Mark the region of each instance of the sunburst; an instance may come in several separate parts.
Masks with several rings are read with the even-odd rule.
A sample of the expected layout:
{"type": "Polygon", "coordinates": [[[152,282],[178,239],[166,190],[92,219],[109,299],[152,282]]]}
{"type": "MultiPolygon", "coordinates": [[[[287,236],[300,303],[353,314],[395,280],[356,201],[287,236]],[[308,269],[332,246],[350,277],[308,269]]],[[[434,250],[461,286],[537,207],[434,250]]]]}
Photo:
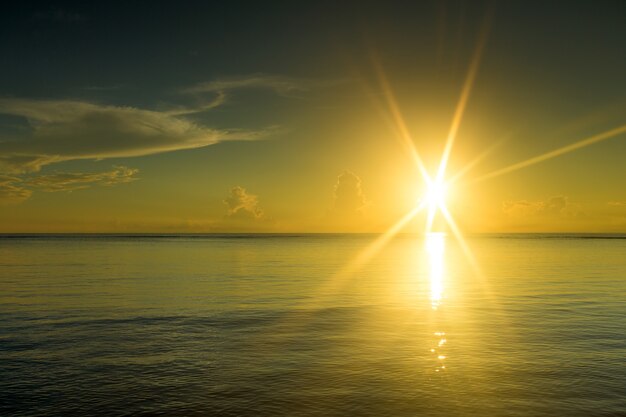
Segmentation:
{"type": "MultiPolygon", "coordinates": [[[[446,198],[452,185],[457,184],[467,173],[481,162],[501,144],[506,140],[501,140],[485,150],[448,179],[447,174],[448,164],[453,148],[477,74],[491,21],[491,15],[487,14],[465,78],[446,139],[443,152],[434,176],[429,173],[417,149],[382,66],[378,60],[373,57],[374,68],[385,100],[385,119],[391,122],[391,127],[400,143],[415,164],[425,191],[413,208],[376,239],[343,269],[340,275],[345,277],[366,263],[380,251],[394,236],[402,231],[422,210],[426,209],[427,213],[424,231],[425,235],[431,232],[435,218],[440,214],[479,278],[484,279],[470,248],[446,203],[446,198]]],[[[469,181],[469,184],[492,178],[551,159],[556,157],[626,133],[626,125],[622,125],[563,147],[495,171],[469,181]]]]}

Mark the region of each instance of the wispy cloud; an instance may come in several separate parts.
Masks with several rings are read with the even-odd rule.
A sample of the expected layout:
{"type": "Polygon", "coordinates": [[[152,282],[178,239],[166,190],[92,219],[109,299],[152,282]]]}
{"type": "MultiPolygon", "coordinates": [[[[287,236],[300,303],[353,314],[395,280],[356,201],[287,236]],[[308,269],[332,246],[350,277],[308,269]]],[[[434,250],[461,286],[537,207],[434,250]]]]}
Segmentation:
{"type": "Polygon", "coordinates": [[[194,105],[183,107],[175,107],[166,111],[167,114],[177,116],[195,114],[213,109],[226,103],[234,90],[266,90],[278,96],[288,98],[303,98],[314,90],[324,87],[343,83],[347,80],[325,80],[300,78],[271,75],[256,74],[245,76],[224,78],[201,83],[178,90],[180,94],[193,97],[195,101],[194,105]],[[213,98],[206,100],[207,95],[213,98]]]}
{"type": "Polygon", "coordinates": [[[72,191],[84,189],[96,186],[112,186],[118,184],[128,183],[137,180],[138,169],[130,168],[123,166],[115,166],[110,171],[91,173],[69,172],[58,172],[42,175],[12,176],[0,175],[0,204],[4,205],[21,203],[31,197],[33,191],[53,192],[72,191]]]}
{"type": "Polygon", "coordinates": [[[543,201],[535,201],[521,200],[513,201],[511,200],[502,202],[502,208],[505,213],[510,216],[515,217],[544,216],[549,217],[574,217],[583,214],[581,207],[577,204],[570,202],[569,198],[565,196],[555,196],[543,201]]]}
{"type": "Polygon", "coordinates": [[[11,98],[0,98],[0,113],[26,118],[30,130],[18,136],[0,137],[0,172],[15,174],[39,171],[43,166],[69,160],[135,157],[180,150],[199,148],[230,140],[256,140],[278,131],[277,127],[253,130],[211,128],[190,120],[185,116],[210,110],[222,105],[227,97],[227,91],[238,89],[268,89],[282,96],[291,96],[320,85],[320,81],[265,75],[255,75],[245,77],[221,79],[198,84],[180,92],[192,95],[193,106],[175,106],[159,111],[126,106],[116,106],[76,100],[42,100],[11,98]],[[203,93],[211,93],[212,97],[208,100],[203,93]]]}
{"type": "Polygon", "coordinates": [[[0,205],[17,204],[31,197],[32,191],[21,186],[21,179],[17,177],[5,176],[0,176],[0,205]]]}
{"type": "Polygon", "coordinates": [[[626,207],[626,201],[610,201],[606,204],[613,207],[626,207]]]}
{"type": "Polygon", "coordinates": [[[127,183],[138,179],[136,176],[139,170],[122,166],[115,166],[113,170],[104,172],[94,173],[56,173],[36,176],[23,181],[23,185],[39,190],[47,192],[71,191],[88,188],[96,185],[105,186],[110,186],[123,183],[127,183]]]}
{"type": "Polygon", "coordinates": [[[186,106],[188,107],[178,106],[164,111],[165,114],[171,116],[181,116],[193,114],[208,111],[218,107],[225,103],[226,99],[226,94],[222,91],[218,91],[213,99],[207,101],[202,99],[197,101],[194,106],[186,106]]]}
{"type": "Polygon", "coordinates": [[[22,116],[28,120],[31,130],[29,136],[0,141],[0,171],[18,173],[38,171],[42,166],[63,161],[83,159],[103,159],[119,157],[134,157],[179,150],[205,147],[225,140],[256,140],[268,134],[267,130],[252,131],[211,129],[167,113],[128,107],[109,106],[79,101],[53,100],[0,99],[0,113],[22,116]]]}
{"type": "MultiPolygon", "coordinates": [[[[52,192],[78,190],[95,186],[107,186],[134,181],[138,170],[119,166],[110,171],[97,173],[75,173],[59,172],[36,175],[43,167],[60,162],[75,160],[137,157],[180,150],[200,148],[229,140],[259,140],[282,130],[276,126],[255,130],[211,128],[191,120],[187,116],[219,107],[225,102],[227,91],[238,89],[268,89],[281,96],[307,91],[315,85],[314,81],[267,75],[256,75],[246,77],[222,79],[199,84],[183,91],[191,96],[194,105],[173,107],[163,110],[151,110],[128,106],[115,106],[77,100],[43,100],[12,98],[0,98],[0,113],[24,118],[28,126],[8,135],[0,136],[0,204],[16,204],[28,199],[34,191],[52,192]],[[202,93],[212,93],[209,99],[202,93]]],[[[246,218],[263,219],[263,212],[258,206],[258,197],[250,194],[242,187],[235,187],[225,202],[229,208],[228,218],[235,222],[246,218]]],[[[41,19],[77,21],[83,17],[63,12],[40,14],[41,19]]]]}
{"type": "Polygon", "coordinates": [[[277,76],[265,75],[254,75],[252,76],[225,78],[198,84],[189,88],[183,89],[182,93],[192,94],[213,93],[223,92],[236,89],[268,89],[273,91],[280,96],[292,96],[298,93],[309,91],[316,86],[320,85],[320,82],[311,80],[277,76]]]}
{"type": "Polygon", "coordinates": [[[96,186],[110,186],[126,183],[137,180],[136,176],[139,170],[122,166],[115,166],[112,170],[103,172],[56,172],[51,174],[41,175],[12,176],[4,175],[0,175],[0,204],[4,205],[21,203],[31,197],[34,191],[56,192],[63,191],[71,191],[80,190],[96,186]]]}

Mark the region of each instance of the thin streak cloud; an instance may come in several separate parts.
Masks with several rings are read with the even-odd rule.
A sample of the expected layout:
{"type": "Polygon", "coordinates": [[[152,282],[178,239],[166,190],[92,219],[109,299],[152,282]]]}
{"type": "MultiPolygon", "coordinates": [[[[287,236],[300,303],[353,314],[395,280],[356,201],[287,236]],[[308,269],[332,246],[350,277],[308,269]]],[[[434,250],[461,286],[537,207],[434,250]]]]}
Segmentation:
{"type": "Polygon", "coordinates": [[[208,82],[200,83],[192,87],[184,89],[180,92],[190,94],[214,93],[237,89],[268,89],[273,91],[280,96],[291,96],[297,93],[308,91],[320,83],[310,80],[286,77],[265,75],[256,75],[252,76],[220,79],[208,82]]]}
{"type": "Polygon", "coordinates": [[[276,129],[255,130],[230,130],[209,128],[168,113],[129,107],[111,106],[79,101],[57,100],[0,99],[0,113],[25,117],[30,127],[30,133],[23,137],[0,140],[0,172],[17,173],[36,172],[46,165],[63,161],[87,159],[101,159],[142,156],[179,150],[199,148],[230,140],[255,140],[266,136],[276,129]]]}
{"type": "Polygon", "coordinates": [[[138,169],[130,168],[123,166],[114,166],[112,170],[108,171],[92,173],[71,172],[57,172],[43,175],[15,176],[0,175],[0,205],[18,204],[30,198],[34,191],[53,192],[68,192],[90,188],[96,186],[113,186],[119,184],[128,183],[137,180],[138,169]]]}
{"type": "Polygon", "coordinates": [[[129,168],[124,166],[115,166],[113,170],[104,172],[94,173],[55,173],[33,177],[24,181],[24,185],[35,189],[47,192],[72,191],[91,187],[96,185],[105,186],[112,186],[117,184],[128,183],[137,180],[138,169],[129,168]]]}

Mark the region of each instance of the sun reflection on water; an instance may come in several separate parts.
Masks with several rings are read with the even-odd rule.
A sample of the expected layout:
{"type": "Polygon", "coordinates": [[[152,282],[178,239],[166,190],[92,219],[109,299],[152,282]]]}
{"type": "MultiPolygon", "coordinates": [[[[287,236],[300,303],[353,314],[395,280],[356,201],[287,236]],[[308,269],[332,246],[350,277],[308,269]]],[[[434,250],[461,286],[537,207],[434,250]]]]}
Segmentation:
{"type": "Polygon", "coordinates": [[[445,233],[428,233],[426,236],[426,250],[428,257],[429,265],[430,269],[429,273],[430,285],[430,294],[431,306],[433,310],[437,310],[442,302],[444,287],[443,279],[444,277],[444,263],[445,241],[445,233]]]}
{"type": "MultiPolygon", "coordinates": [[[[444,289],[444,266],[445,244],[445,233],[427,233],[425,241],[425,247],[429,265],[430,299],[431,309],[439,316],[438,309],[442,306],[444,289]]],[[[445,350],[447,342],[446,333],[440,330],[434,331],[435,340],[435,344],[429,351],[435,355],[437,363],[435,371],[441,372],[446,370],[445,361],[447,357],[445,350]]]]}

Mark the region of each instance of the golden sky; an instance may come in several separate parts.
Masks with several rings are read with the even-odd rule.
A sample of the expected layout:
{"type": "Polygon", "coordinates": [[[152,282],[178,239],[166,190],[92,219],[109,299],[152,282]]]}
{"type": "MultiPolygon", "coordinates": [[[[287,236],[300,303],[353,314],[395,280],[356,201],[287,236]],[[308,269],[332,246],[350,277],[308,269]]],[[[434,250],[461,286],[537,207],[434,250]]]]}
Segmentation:
{"type": "MultiPolygon", "coordinates": [[[[383,232],[417,207],[428,191],[423,172],[436,179],[442,159],[447,162],[440,179],[448,185],[444,204],[463,232],[626,232],[626,33],[623,3],[608,2],[572,2],[566,10],[555,4],[507,2],[461,4],[441,2],[325,5],[205,5],[163,6],[149,13],[135,5],[121,12],[113,5],[95,5],[53,10],[19,6],[2,18],[6,30],[1,39],[7,63],[0,85],[0,233],[81,232],[383,232]]],[[[423,232],[429,210],[424,210],[407,223],[404,232],[423,232]]],[[[447,229],[441,212],[436,214],[432,227],[447,229]]]]}

